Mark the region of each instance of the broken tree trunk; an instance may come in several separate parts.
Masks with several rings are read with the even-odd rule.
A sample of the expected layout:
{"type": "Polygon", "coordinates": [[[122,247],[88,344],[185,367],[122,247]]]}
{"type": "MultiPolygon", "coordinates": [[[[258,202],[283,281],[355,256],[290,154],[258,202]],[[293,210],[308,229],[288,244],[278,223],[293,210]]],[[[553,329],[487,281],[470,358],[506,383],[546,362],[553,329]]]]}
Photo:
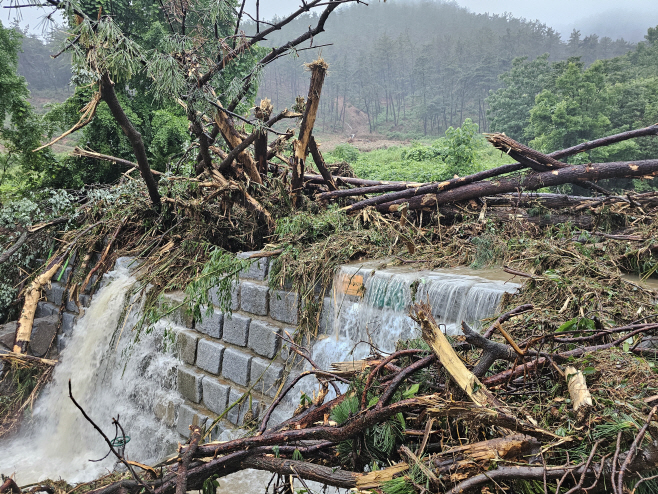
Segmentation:
{"type": "MultiPolygon", "coordinates": [[[[257,165],[258,171],[263,176],[267,175],[267,162],[268,140],[266,129],[261,129],[258,134],[254,142],[254,154],[257,165]]],[[[273,110],[273,107],[269,99],[266,98],[260,101],[260,105],[256,107],[255,114],[256,118],[265,124],[265,123],[270,117],[273,110]]]]}
{"type": "Polygon", "coordinates": [[[532,436],[521,434],[514,434],[509,436],[474,443],[452,448],[433,457],[432,464],[436,475],[449,475],[452,482],[460,481],[489,468],[493,462],[501,459],[509,461],[517,460],[522,462],[525,458],[539,454],[541,447],[540,442],[532,436]]]}
{"type": "Polygon", "coordinates": [[[21,354],[26,353],[30,342],[33,322],[38,302],[41,296],[41,290],[43,286],[50,282],[50,281],[64,261],[64,257],[60,256],[52,261],[48,266],[45,272],[36,277],[26,292],[24,305],[17,325],[15,340],[13,349],[14,353],[21,354]]]}
{"type": "MultiPolygon", "coordinates": [[[[218,110],[215,114],[214,119],[223,137],[231,149],[235,149],[242,144],[243,140],[235,128],[231,119],[223,109],[221,103],[217,102],[218,110]]],[[[244,168],[245,172],[251,181],[262,184],[262,180],[258,171],[257,165],[252,156],[243,149],[238,153],[237,160],[241,163],[244,168]]]]}
{"type": "Polygon", "coordinates": [[[484,407],[489,406],[498,407],[500,404],[493,394],[486,389],[475,375],[469,371],[454,350],[446,337],[434,321],[428,306],[424,304],[418,304],[413,307],[415,318],[421,326],[423,338],[435,352],[443,366],[460,388],[476,405],[484,407]]]}
{"type": "Polygon", "coordinates": [[[588,414],[593,404],[591,396],[587,386],[585,378],[582,372],[571,366],[567,366],[565,370],[565,377],[567,381],[568,388],[574,411],[577,416],[579,421],[582,421],[588,414]]]}
{"type": "Polygon", "coordinates": [[[532,173],[519,177],[504,178],[493,181],[485,181],[468,184],[453,190],[406,199],[402,199],[387,203],[378,205],[377,209],[381,212],[396,212],[402,203],[408,203],[410,209],[417,209],[432,208],[443,204],[468,200],[490,195],[514,192],[521,190],[536,190],[541,188],[569,183],[579,184],[585,181],[599,180],[611,178],[652,178],[658,175],[658,159],[629,162],[617,162],[570,166],[566,168],[539,173],[532,173]]]}
{"type": "Polygon", "coordinates": [[[292,201],[295,206],[299,205],[298,199],[302,192],[307,149],[312,133],[318,111],[321,92],[328,65],[324,60],[321,58],[307,65],[312,73],[308,96],[304,113],[301,123],[298,140],[293,142],[294,155],[291,160],[292,162],[292,201]]]}

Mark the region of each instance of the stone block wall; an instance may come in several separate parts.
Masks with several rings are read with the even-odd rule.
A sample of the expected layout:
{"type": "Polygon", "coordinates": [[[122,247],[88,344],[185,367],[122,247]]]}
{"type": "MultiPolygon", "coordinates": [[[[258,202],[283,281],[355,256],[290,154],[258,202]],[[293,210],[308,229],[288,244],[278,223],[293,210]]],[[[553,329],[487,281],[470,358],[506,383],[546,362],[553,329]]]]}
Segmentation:
{"type": "MultiPolygon", "coordinates": [[[[247,397],[244,403],[231,409],[213,433],[216,438],[223,430],[241,426],[250,407],[254,418],[262,418],[283,379],[285,362],[280,356],[282,331],[294,332],[297,320],[298,304],[296,294],[278,290],[271,292],[268,286],[269,258],[260,258],[241,274],[232,291],[232,314],[224,314],[214,305],[202,312],[202,320],[190,321],[182,314],[172,314],[170,319],[177,334],[178,355],[182,362],[178,370],[178,389],[186,402],[178,409],[176,430],[185,437],[189,437],[189,426],[193,424],[208,425],[253,386],[250,401],[247,397]]],[[[286,414],[292,415],[292,410],[282,410],[273,416],[271,424],[284,419],[286,414]]],[[[208,297],[217,304],[217,290],[211,289],[208,297]]],[[[247,252],[237,255],[242,258],[248,258],[252,253],[247,252]]],[[[181,297],[176,294],[169,294],[173,301],[181,297]]]]}

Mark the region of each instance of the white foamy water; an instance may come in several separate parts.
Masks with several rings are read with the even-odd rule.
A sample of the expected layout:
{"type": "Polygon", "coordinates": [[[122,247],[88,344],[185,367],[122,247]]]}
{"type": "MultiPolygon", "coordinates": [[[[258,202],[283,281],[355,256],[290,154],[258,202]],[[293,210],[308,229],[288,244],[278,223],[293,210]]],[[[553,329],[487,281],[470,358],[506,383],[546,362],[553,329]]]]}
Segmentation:
{"type": "Polygon", "coordinates": [[[486,277],[462,270],[422,271],[400,268],[385,269],[373,271],[373,266],[367,264],[360,266],[343,266],[335,275],[329,310],[328,327],[323,330],[326,334],[313,346],[313,358],[320,367],[328,369],[332,362],[362,359],[370,353],[370,344],[383,352],[393,352],[397,340],[421,337],[417,325],[409,316],[409,309],[414,302],[428,302],[436,320],[448,334],[460,334],[461,321],[465,321],[476,328],[481,326],[480,321],[494,314],[504,293],[516,291],[520,285],[503,281],[496,273],[482,272],[486,277]],[[365,292],[362,297],[347,294],[341,288],[348,287],[357,276],[364,276],[365,292]]]}
{"type": "Polygon", "coordinates": [[[116,436],[112,418],[118,418],[130,439],[124,454],[128,459],[148,463],[156,462],[174,449],[179,437],[156,418],[151,411],[156,403],[181,402],[175,386],[177,358],[163,347],[164,324],[158,324],[150,334],[142,333],[140,340],[133,344],[134,336],[132,329],[137,321],[141,307],[139,301],[129,300],[131,291],[136,281],[130,274],[126,266],[119,263],[116,270],[106,275],[103,288],[95,295],[91,304],[77,324],[62,351],[51,382],[36,402],[32,416],[26,417],[18,433],[0,442],[0,472],[8,476],[15,472],[17,484],[22,485],[48,478],[62,478],[71,483],[89,481],[113,469],[116,459],[111,455],[101,462],[89,462],[101,458],[109,452],[105,441],[84,418],[68,397],[68,383],[70,378],[74,398],[111,440],[116,436]]]}

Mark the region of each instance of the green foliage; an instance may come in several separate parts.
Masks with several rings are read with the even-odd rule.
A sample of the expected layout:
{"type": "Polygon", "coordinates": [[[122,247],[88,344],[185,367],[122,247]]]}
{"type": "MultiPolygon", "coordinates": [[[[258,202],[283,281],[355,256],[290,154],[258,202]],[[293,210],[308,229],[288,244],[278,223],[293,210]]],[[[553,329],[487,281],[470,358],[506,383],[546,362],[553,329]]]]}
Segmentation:
{"type": "Polygon", "coordinates": [[[352,145],[348,143],[344,143],[336,146],[331,154],[335,160],[340,161],[344,161],[353,164],[358,160],[360,154],[357,148],[352,145]]]}
{"type": "MultiPolygon", "coordinates": [[[[52,191],[40,197],[33,195],[14,200],[6,201],[0,208],[0,239],[1,253],[10,248],[18,239],[24,228],[38,221],[44,221],[66,215],[72,215],[74,202],[72,197],[64,191],[52,191]]],[[[0,265],[0,321],[4,320],[10,315],[10,311],[19,309],[12,305],[16,298],[20,281],[24,279],[25,273],[31,273],[36,266],[36,259],[41,256],[45,257],[52,246],[52,242],[36,235],[34,239],[30,239],[24,244],[5,262],[0,265]]]]}
{"type": "Polygon", "coordinates": [[[220,485],[217,479],[219,477],[218,474],[214,474],[203,481],[202,490],[202,494],[216,494],[217,490],[220,486],[220,485]]]}
{"type": "MultiPolygon", "coordinates": [[[[493,130],[505,133],[545,152],[550,152],[607,135],[653,124],[658,120],[658,107],[655,102],[658,95],[658,46],[655,42],[656,29],[650,28],[646,36],[647,42],[639,44],[635,50],[608,60],[599,60],[588,66],[578,57],[550,64],[545,55],[531,62],[525,59],[515,60],[512,69],[500,77],[504,86],[491,94],[487,100],[490,106],[488,114],[493,130]]],[[[654,158],[658,149],[658,145],[652,139],[638,139],[591,151],[570,158],[571,163],[579,163],[654,158]]],[[[572,43],[580,42],[574,33],[572,43]]],[[[620,185],[632,186],[631,182],[627,181],[620,185]]]]}
{"type": "Polygon", "coordinates": [[[466,176],[477,170],[475,164],[478,126],[469,119],[466,119],[461,127],[456,128],[450,127],[446,130],[445,144],[446,148],[444,161],[446,165],[446,174],[451,175],[466,176]]]}

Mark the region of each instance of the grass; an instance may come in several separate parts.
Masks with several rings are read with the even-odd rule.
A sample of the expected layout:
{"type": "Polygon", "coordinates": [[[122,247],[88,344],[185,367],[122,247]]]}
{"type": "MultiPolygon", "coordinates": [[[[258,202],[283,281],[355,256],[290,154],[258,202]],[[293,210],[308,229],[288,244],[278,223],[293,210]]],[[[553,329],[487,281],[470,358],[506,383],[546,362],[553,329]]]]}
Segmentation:
{"type": "MultiPolygon", "coordinates": [[[[329,163],[341,161],[346,161],[351,164],[359,178],[378,180],[430,182],[452,178],[449,172],[440,151],[445,144],[445,137],[433,141],[421,142],[414,142],[409,145],[392,147],[365,152],[360,152],[349,144],[338,145],[332,152],[326,154],[325,158],[329,163]]],[[[478,136],[474,143],[476,155],[475,162],[476,171],[484,170],[514,162],[511,158],[490,146],[482,136],[478,136]]]]}

